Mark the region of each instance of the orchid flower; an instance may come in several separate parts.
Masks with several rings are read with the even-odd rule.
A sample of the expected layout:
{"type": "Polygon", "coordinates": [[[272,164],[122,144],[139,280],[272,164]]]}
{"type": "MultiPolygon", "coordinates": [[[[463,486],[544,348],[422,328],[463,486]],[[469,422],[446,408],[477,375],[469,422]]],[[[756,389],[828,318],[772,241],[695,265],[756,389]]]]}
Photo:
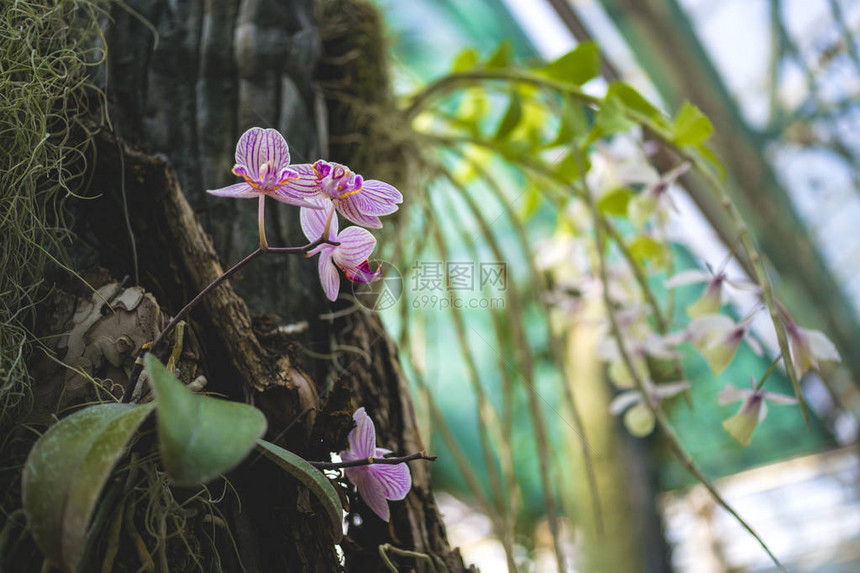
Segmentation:
{"type": "Polygon", "coordinates": [[[609,337],[602,339],[598,346],[597,353],[598,357],[609,363],[608,374],[615,385],[621,388],[634,388],[636,378],[644,380],[650,378],[648,363],[648,357],[664,360],[673,360],[681,357],[676,348],[685,338],[685,333],[674,333],[661,336],[649,331],[644,337],[638,339],[628,335],[624,337],[624,345],[636,376],[628,368],[626,363],[622,358],[616,338],[609,337]]]}
{"type": "Polygon", "coordinates": [[[719,405],[724,406],[739,401],[744,401],[738,413],[722,422],[724,428],[740,445],[747,446],[751,443],[752,435],[758,424],[765,419],[767,412],[767,406],[765,400],[777,405],[784,405],[797,404],[796,397],[769,392],[763,389],[756,389],[756,380],[751,375],[751,389],[739,389],[732,385],[726,385],[718,397],[719,405]]]}
{"type": "Polygon", "coordinates": [[[353,223],[367,228],[381,228],[380,216],[389,215],[398,210],[397,204],[402,203],[402,194],[394,187],[381,181],[373,180],[364,180],[362,176],[354,173],[345,165],[320,160],[312,164],[301,164],[292,166],[299,176],[288,181],[286,185],[294,195],[308,199],[318,197],[327,198],[332,200],[338,212],[353,223]]]}
{"type": "MultiPolygon", "coordinates": [[[[405,462],[396,465],[376,464],[344,468],[347,478],[352,482],[361,498],[373,512],[386,522],[390,521],[390,511],[387,500],[403,500],[411,489],[411,475],[405,462]]],[[[340,453],[341,459],[346,462],[371,458],[380,458],[392,451],[376,447],[375,428],[373,422],[362,406],[353,415],[356,426],[348,435],[349,448],[340,453]]]]}
{"type": "Polygon", "coordinates": [[[276,130],[255,127],[248,130],[241,136],[236,148],[233,174],[243,178],[244,182],[213,190],[206,190],[210,194],[221,197],[242,198],[259,198],[258,219],[261,247],[267,248],[264,227],[264,200],[267,196],[284,203],[311,208],[318,208],[291,191],[287,183],[300,177],[299,172],[289,166],[290,158],[288,145],[283,136],[276,130]]]}
{"type": "Polygon", "coordinates": [[[699,283],[706,283],[705,291],[697,301],[686,308],[688,316],[695,318],[708,314],[715,314],[720,312],[723,299],[723,288],[725,284],[740,289],[754,289],[759,288],[754,285],[741,281],[727,278],[725,270],[731,256],[724,259],[719,268],[715,271],[707,264],[707,271],[695,269],[686,270],[679,273],[665,281],[664,286],[668,289],[676,288],[680,286],[699,283]]]}
{"type": "Polygon", "coordinates": [[[841,358],[835,346],[826,335],[819,331],[807,329],[797,326],[792,320],[786,319],[786,331],[788,336],[795,369],[799,377],[811,370],[819,370],[819,360],[841,361],[841,358]]]}
{"type": "Polygon", "coordinates": [[[311,199],[313,208],[303,208],[299,211],[302,230],[309,241],[313,242],[321,238],[326,238],[339,245],[325,243],[321,244],[307,253],[308,258],[320,253],[319,272],[321,284],[328,299],[333,302],[337,297],[340,285],[340,277],[336,267],[339,267],[350,281],[368,283],[378,279],[381,274],[381,270],[372,271],[369,266],[368,258],[376,246],[376,239],[365,229],[353,226],[339,232],[337,218],[331,199],[311,199]]]}
{"type": "Polygon", "coordinates": [[[639,229],[656,213],[660,217],[664,217],[667,206],[677,210],[668,192],[671,185],[691,167],[690,162],[685,162],[666,173],[657,181],[653,183],[635,197],[631,199],[628,205],[628,214],[632,223],[639,229]]]}
{"type": "MultiPolygon", "coordinates": [[[[614,416],[626,411],[623,422],[633,436],[643,437],[652,433],[656,422],[653,412],[644,401],[643,393],[637,389],[620,393],[610,404],[610,411],[614,416]]],[[[653,406],[658,406],[663,399],[676,395],[690,388],[690,383],[686,381],[676,382],[656,385],[646,378],[644,383],[653,406]]]]}
{"type": "Polygon", "coordinates": [[[613,138],[610,142],[598,141],[594,153],[590,156],[591,166],[586,175],[587,184],[598,196],[617,188],[632,184],[650,185],[659,180],[659,174],[650,164],[646,155],[638,142],[629,137],[619,136],[613,138]]]}
{"type": "Polygon", "coordinates": [[[707,361],[714,375],[718,377],[733,360],[742,341],[745,339],[755,353],[762,356],[762,346],[750,334],[750,325],[755,315],[754,311],[737,323],[727,316],[719,314],[708,314],[695,318],[688,327],[687,331],[693,343],[700,351],[707,361]]]}

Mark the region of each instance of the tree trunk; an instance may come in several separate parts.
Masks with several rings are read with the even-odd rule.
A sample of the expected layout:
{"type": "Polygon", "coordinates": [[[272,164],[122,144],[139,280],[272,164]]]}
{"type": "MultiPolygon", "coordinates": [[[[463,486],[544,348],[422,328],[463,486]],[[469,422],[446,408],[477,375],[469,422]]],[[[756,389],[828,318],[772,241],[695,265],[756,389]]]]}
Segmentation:
{"type": "MultiPolygon", "coordinates": [[[[173,314],[221,272],[256,248],[256,202],[211,197],[204,191],[232,183],[233,150],[240,134],[250,126],[274,127],[287,137],[294,163],[313,161],[323,155],[319,141],[325,141],[326,103],[314,83],[322,46],[310,0],[223,0],[133,0],[114,7],[106,31],[107,60],[100,72],[108,103],[110,128],[96,140],[91,200],[75,206],[75,231],[82,240],[71,248],[78,269],[102,267],[114,280],[124,277],[153,294],[164,314],[173,314]]],[[[183,358],[207,378],[206,390],[254,403],[266,413],[270,428],[268,438],[309,459],[327,460],[329,452],[344,449],[353,410],[363,405],[376,421],[378,444],[403,454],[422,450],[408,384],[399,365],[396,348],[376,315],[352,309],[344,301],[328,304],[320,287],[315,260],[267,253],[211,292],[190,315],[183,358]],[[277,327],[308,324],[286,331],[277,327]]],[[[382,522],[352,494],[350,526],[342,543],[346,561],[340,562],[324,518],[317,515],[298,483],[264,461],[252,460],[231,473],[219,511],[230,533],[217,536],[218,564],[224,571],[383,571],[378,546],[385,544],[430,556],[436,570],[464,571],[458,551],[450,548],[433,495],[426,461],[410,462],[414,486],[405,501],[392,503],[391,525],[382,522]]],[[[296,209],[267,200],[267,233],[271,246],[304,245],[296,209]]],[[[420,558],[390,556],[403,569],[430,570],[420,558]]],[[[178,558],[171,561],[170,571],[186,570],[178,558]]],[[[346,164],[351,157],[331,157],[346,164]]]]}

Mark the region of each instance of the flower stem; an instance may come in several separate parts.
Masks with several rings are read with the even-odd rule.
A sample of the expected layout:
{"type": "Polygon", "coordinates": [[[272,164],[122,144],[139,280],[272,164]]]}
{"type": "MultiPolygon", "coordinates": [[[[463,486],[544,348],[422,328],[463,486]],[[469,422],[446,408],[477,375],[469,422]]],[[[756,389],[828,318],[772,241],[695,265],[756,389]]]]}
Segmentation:
{"type": "MultiPolygon", "coordinates": [[[[224,281],[257,257],[266,253],[293,254],[305,254],[322,244],[330,244],[336,246],[340,244],[322,237],[303,246],[295,247],[286,247],[272,248],[260,246],[244,258],[216,278],[202,290],[175,315],[156,338],[151,345],[145,345],[140,349],[140,354],[147,350],[154,353],[158,352],[165,339],[174,329],[203,298],[207,294],[224,281]]],[[[125,389],[122,400],[125,403],[130,402],[133,390],[142,369],[142,361],[139,355],[125,389]]],[[[261,232],[261,242],[266,240],[261,232]]],[[[262,199],[260,212],[262,216],[262,199]]]]}
{"type": "Polygon", "coordinates": [[[421,459],[429,461],[434,461],[439,457],[434,455],[430,456],[427,455],[423,451],[400,457],[376,458],[371,457],[344,462],[330,462],[310,461],[309,463],[315,467],[322,470],[328,470],[379,464],[394,465],[414,460],[421,459]]]}
{"type": "Polygon", "coordinates": [[[765,373],[762,377],[757,384],[755,389],[756,391],[760,390],[779,362],[782,358],[784,356],[780,353],[773,361],[765,373]]]}
{"type": "Polygon", "coordinates": [[[260,244],[260,249],[264,252],[268,250],[268,245],[265,233],[264,211],[265,207],[265,195],[259,195],[258,214],[258,224],[260,244]]]}

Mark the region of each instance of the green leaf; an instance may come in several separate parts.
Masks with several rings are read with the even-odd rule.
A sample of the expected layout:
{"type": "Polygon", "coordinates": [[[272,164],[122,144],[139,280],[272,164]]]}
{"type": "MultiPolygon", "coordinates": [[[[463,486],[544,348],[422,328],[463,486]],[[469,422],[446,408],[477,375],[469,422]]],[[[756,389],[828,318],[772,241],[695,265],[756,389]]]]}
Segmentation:
{"type": "Polygon", "coordinates": [[[714,130],[713,126],[708,118],[694,105],[689,102],[685,102],[682,107],[677,116],[674,123],[674,132],[673,143],[680,145],[697,145],[703,142],[713,134],[714,130]]]}
{"type": "Polygon", "coordinates": [[[530,219],[539,209],[542,203],[543,199],[540,189],[536,184],[529,185],[524,194],[524,200],[521,207],[518,209],[518,213],[521,220],[525,221],[530,219]]]}
{"type": "Polygon", "coordinates": [[[257,450],[301,482],[322,504],[331,522],[333,535],[336,543],[342,536],[343,509],[336,491],[326,476],[319,470],[297,455],[265,440],[259,440],[256,445],[257,450]]]}
{"type": "MultiPolygon", "coordinates": [[[[562,181],[568,184],[572,184],[580,179],[580,172],[577,155],[574,151],[570,151],[554,166],[553,173],[562,181]]],[[[580,158],[583,163],[582,167],[587,174],[590,167],[590,163],[588,157],[584,152],[580,152],[580,158]]]]}
{"type": "Polygon", "coordinates": [[[49,429],[35,444],[29,454],[22,473],[22,491],[23,507],[29,528],[38,547],[50,561],[66,572],[75,572],[84,549],[84,540],[92,514],[101,492],[119,458],[123,455],[130,439],[153,408],[153,404],[138,406],[127,404],[102,404],[86,408],[65,418],[49,429]]]}
{"type": "Polygon", "coordinates": [[[629,250],[638,263],[642,264],[647,261],[650,261],[659,267],[665,266],[669,260],[669,253],[667,248],[664,244],[649,236],[645,235],[638,235],[629,245],[629,250]]]}
{"type": "Polygon", "coordinates": [[[595,117],[595,121],[588,138],[587,143],[589,144],[599,139],[630,130],[638,124],[628,118],[625,112],[625,105],[615,96],[605,98],[598,112],[595,117]]]}
{"type": "Polygon", "coordinates": [[[513,54],[513,44],[508,40],[504,40],[487,60],[485,64],[486,69],[491,70],[507,68],[511,63],[513,54]]]}
{"type": "Polygon", "coordinates": [[[663,113],[654,106],[632,86],[623,82],[617,81],[610,85],[606,95],[607,99],[612,98],[620,102],[628,109],[644,115],[649,118],[664,121],[665,119],[663,113]]]}
{"type": "Polygon", "coordinates": [[[569,84],[580,86],[600,74],[600,59],[598,47],[594,42],[584,42],[572,50],[536,71],[542,75],[569,84]]]}
{"type": "Polygon", "coordinates": [[[165,368],[153,354],[146,354],[145,366],[156,397],[158,437],[163,461],[169,475],[177,484],[184,485],[204,483],[231,469],[240,463],[253,448],[256,442],[265,432],[267,424],[264,415],[257,409],[249,405],[195,394],[165,368]]]}
{"type": "Polygon", "coordinates": [[[479,52],[474,48],[470,47],[463,50],[458,53],[455,58],[452,65],[452,72],[459,73],[468,71],[476,67],[479,61],[479,52]]]}
{"type": "Polygon", "coordinates": [[[496,140],[501,140],[508,136],[518,125],[522,117],[522,102],[518,92],[512,91],[509,105],[500,123],[494,138],[496,140]]]}
{"type": "Polygon", "coordinates": [[[634,197],[634,192],[630,189],[626,187],[617,187],[604,194],[597,202],[597,207],[600,212],[607,214],[619,216],[626,216],[629,202],[634,197]]]}
{"type": "Polygon", "coordinates": [[[588,122],[583,105],[576,100],[566,99],[562,103],[560,114],[560,121],[559,130],[554,140],[550,143],[550,147],[563,144],[570,143],[577,137],[584,133],[588,128],[588,122]]]}

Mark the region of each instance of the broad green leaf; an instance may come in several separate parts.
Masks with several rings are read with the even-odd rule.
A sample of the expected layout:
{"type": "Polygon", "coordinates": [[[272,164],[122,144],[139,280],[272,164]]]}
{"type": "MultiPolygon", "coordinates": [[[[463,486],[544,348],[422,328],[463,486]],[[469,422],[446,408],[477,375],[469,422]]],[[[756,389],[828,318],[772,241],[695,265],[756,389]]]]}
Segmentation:
{"type": "Polygon", "coordinates": [[[673,142],[678,145],[697,145],[703,142],[713,134],[714,129],[709,119],[694,105],[689,102],[685,102],[682,107],[677,116],[674,123],[674,133],[673,142]]]}
{"type": "Polygon", "coordinates": [[[543,198],[539,188],[536,184],[530,184],[524,193],[522,205],[518,210],[519,218],[522,220],[528,220],[537,212],[541,205],[543,198]]]}
{"type": "Polygon", "coordinates": [[[22,500],[28,526],[37,545],[47,558],[62,570],[68,572],[75,571],[83,552],[85,535],[98,498],[116,463],[125,452],[128,442],[153,408],[153,404],[138,406],[127,404],[102,404],[86,408],[65,418],[49,429],[35,444],[29,454],[22,473],[22,500]]]}
{"type": "Polygon", "coordinates": [[[496,140],[501,140],[508,136],[519,124],[523,114],[521,98],[517,92],[512,91],[509,105],[500,123],[494,138],[496,140]]]}
{"type": "Polygon", "coordinates": [[[649,118],[664,121],[664,115],[643,96],[630,85],[620,81],[616,81],[610,85],[606,97],[616,99],[623,104],[626,108],[641,114],[649,118]]]}
{"type": "Polygon", "coordinates": [[[588,139],[589,144],[599,139],[630,130],[637,125],[634,121],[630,120],[625,113],[625,108],[623,103],[616,97],[608,97],[604,99],[598,112],[595,117],[595,121],[588,139]]]}
{"type": "Polygon", "coordinates": [[[467,89],[464,93],[457,110],[456,118],[452,118],[456,123],[456,127],[465,129],[477,137],[481,133],[481,121],[490,113],[491,105],[486,91],[481,89],[467,89]]]}
{"type": "Polygon", "coordinates": [[[626,187],[617,187],[610,190],[606,193],[597,201],[597,209],[603,213],[619,216],[627,216],[628,205],[634,194],[632,190],[626,187]]]}
{"type": "Polygon", "coordinates": [[[291,452],[264,440],[259,440],[256,446],[257,450],[301,482],[322,504],[331,522],[334,541],[338,542],[342,536],[343,509],[336,491],[324,474],[305,460],[291,452]]]}
{"type": "Polygon", "coordinates": [[[457,73],[468,71],[476,67],[479,61],[479,52],[474,48],[470,47],[463,50],[458,53],[455,58],[452,65],[452,72],[457,73]]]}
{"type": "Polygon", "coordinates": [[[584,152],[580,152],[578,157],[574,151],[570,151],[554,166],[553,173],[561,180],[566,183],[571,184],[578,182],[580,175],[580,169],[579,160],[583,163],[582,167],[585,173],[590,169],[590,163],[588,157],[584,152]]]}
{"type": "Polygon", "coordinates": [[[537,70],[541,75],[563,82],[578,86],[579,87],[600,74],[600,58],[597,45],[593,42],[585,42],[543,67],[537,70]]]}
{"type": "Polygon", "coordinates": [[[265,432],[267,424],[264,415],[257,409],[249,405],[195,394],[173,375],[151,353],[145,356],[145,366],[156,397],[158,437],[163,461],[169,475],[177,484],[184,485],[204,483],[231,469],[240,463],[253,448],[256,442],[265,432]]]}
{"type": "Polygon", "coordinates": [[[585,111],[581,103],[577,101],[569,99],[564,99],[560,112],[560,124],[558,133],[550,146],[553,146],[570,143],[588,129],[588,120],[586,116],[585,111]]]}
{"type": "Polygon", "coordinates": [[[669,259],[669,253],[667,247],[662,243],[653,238],[646,235],[638,235],[629,245],[629,250],[638,263],[642,264],[646,261],[650,261],[657,266],[661,267],[665,266],[669,259]]]}
{"type": "Polygon", "coordinates": [[[507,68],[511,63],[513,54],[513,44],[508,40],[504,40],[487,60],[485,64],[486,69],[491,70],[507,68]]]}

